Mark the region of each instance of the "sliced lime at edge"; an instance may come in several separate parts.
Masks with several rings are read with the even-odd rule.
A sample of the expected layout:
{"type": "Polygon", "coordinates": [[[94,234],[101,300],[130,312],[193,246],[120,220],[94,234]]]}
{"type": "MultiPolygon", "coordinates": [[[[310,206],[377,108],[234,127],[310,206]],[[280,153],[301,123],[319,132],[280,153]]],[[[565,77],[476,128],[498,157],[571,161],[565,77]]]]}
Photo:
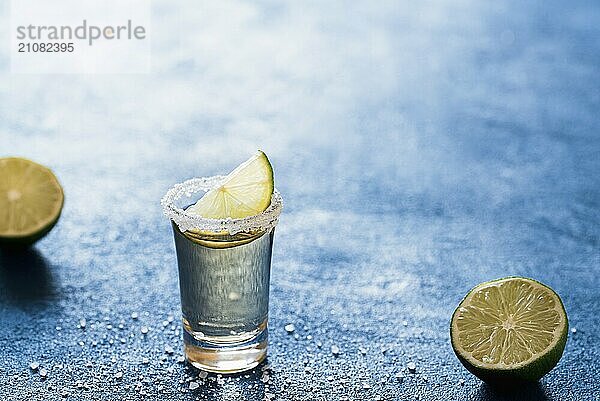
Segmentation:
{"type": "Polygon", "coordinates": [[[556,366],[562,355],[567,339],[568,319],[560,297],[550,288],[534,280],[520,277],[509,277],[480,284],[471,290],[460,303],[452,316],[450,328],[451,341],[453,349],[460,361],[469,371],[488,383],[499,384],[538,380],[556,366]]]}

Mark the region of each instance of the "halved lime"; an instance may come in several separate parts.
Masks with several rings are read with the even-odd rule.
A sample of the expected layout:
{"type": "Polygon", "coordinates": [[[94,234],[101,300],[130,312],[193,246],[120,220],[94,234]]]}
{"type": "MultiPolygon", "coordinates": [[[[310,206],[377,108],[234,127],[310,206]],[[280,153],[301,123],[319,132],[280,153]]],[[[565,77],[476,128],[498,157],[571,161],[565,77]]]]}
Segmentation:
{"type": "Polygon", "coordinates": [[[226,218],[242,218],[259,214],[269,206],[274,189],[273,172],[270,162],[264,152],[258,150],[256,154],[233,170],[217,187],[211,189],[194,205],[187,209],[188,212],[207,218],[221,219],[226,218]]]}
{"type": "Polygon", "coordinates": [[[494,384],[521,381],[536,381],[552,369],[558,362],[562,355],[567,339],[568,322],[566,313],[560,297],[550,288],[532,279],[517,277],[510,277],[480,284],[471,290],[461,302],[452,316],[450,330],[452,347],[462,364],[471,372],[484,381],[494,384]]]}
{"type": "Polygon", "coordinates": [[[48,168],[26,159],[14,158],[0,158],[0,244],[19,246],[29,245],[41,238],[51,230],[59,218],[64,202],[64,196],[62,188],[55,175],[48,168]]]}

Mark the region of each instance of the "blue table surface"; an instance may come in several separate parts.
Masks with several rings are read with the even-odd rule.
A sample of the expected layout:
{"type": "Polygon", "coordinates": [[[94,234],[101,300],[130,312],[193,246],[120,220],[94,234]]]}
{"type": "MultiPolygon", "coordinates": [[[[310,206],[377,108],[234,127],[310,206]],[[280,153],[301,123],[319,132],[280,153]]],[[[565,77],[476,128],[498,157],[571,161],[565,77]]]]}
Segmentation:
{"type": "MultiPolygon", "coordinates": [[[[67,201],[57,227],[30,251],[0,254],[0,400],[108,400],[131,399],[198,400],[504,400],[600,400],[600,7],[597,1],[487,1],[367,2],[317,1],[199,2],[153,1],[151,75],[10,75],[10,50],[0,48],[0,154],[25,156],[52,167],[64,187],[67,201]],[[236,377],[210,377],[189,390],[198,373],[178,360],[182,346],[176,261],[171,230],[158,202],[172,184],[196,176],[225,173],[259,148],[267,152],[274,166],[276,185],[285,198],[285,209],[276,232],[271,281],[269,365],[236,377]],[[550,285],[563,298],[572,329],[560,364],[538,383],[509,394],[500,393],[469,374],[454,356],[449,339],[449,319],[458,302],[476,283],[509,275],[529,276],[550,285]],[[283,327],[292,322],[297,330],[290,335],[283,327]],[[417,364],[414,374],[406,369],[409,361],[417,364]],[[336,357],[330,350],[335,344],[342,352],[336,357]],[[33,361],[41,365],[36,372],[28,367],[33,361]]],[[[0,7],[0,32],[7,33],[8,8],[0,7]]]]}

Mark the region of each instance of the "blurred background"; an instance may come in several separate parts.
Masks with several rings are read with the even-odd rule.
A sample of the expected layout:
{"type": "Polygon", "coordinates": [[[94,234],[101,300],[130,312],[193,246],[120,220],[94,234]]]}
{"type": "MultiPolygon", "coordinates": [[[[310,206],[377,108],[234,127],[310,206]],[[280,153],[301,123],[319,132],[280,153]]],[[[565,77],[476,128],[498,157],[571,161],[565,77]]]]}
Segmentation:
{"type": "MultiPolygon", "coordinates": [[[[3,256],[0,277],[0,393],[4,399],[116,399],[122,396],[160,395],[166,399],[306,399],[425,399],[487,400],[503,398],[468,374],[453,355],[448,336],[449,316],[465,293],[479,282],[509,275],[531,276],[553,287],[563,298],[575,333],[571,333],[562,362],[537,386],[527,389],[523,399],[598,399],[600,371],[598,342],[600,198],[600,8],[595,1],[389,1],[365,2],[333,1],[152,1],[152,73],[144,75],[10,75],[10,50],[0,47],[0,156],[23,156],[52,167],[65,189],[66,201],[62,217],[55,229],[30,252],[3,256]],[[175,360],[180,349],[179,306],[175,256],[169,224],[161,213],[159,200],[171,185],[192,177],[228,172],[258,149],[266,151],[274,167],[276,186],[284,196],[285,210],[277,229],[272,271],[270,377],[265,384],[261,371],[222,382],[209,380],[199,390],[187,391],[187,379],[196,373],[175,360]],[[49,368],[45,381],[27,367],[33,360],[49,368]],[[295,323],[297,338],[283,331],[287,323],[295,323]],[[329,352],[332,344],[343,350],[337,358],[329,352]],[[165,343],[177,349],[175,355],[165,355],[165,343]],[[406,371],[407,362],[416,362],[416,374],[406,371]],[[147,337],[140,334],[141,324],[151,328],[147,337]],[[78,327],[82,317],[89,321],[85,330],[78,327]]],[[[0,7],[0,37],[8,38],[8,7],[0,7]]]]}

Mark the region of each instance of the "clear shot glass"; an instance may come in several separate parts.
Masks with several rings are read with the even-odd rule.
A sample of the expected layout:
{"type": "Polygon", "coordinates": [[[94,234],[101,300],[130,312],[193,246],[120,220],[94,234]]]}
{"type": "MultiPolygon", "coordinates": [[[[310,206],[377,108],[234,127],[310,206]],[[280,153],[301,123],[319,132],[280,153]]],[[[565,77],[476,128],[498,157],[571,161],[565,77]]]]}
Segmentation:
{"type": "Polygon", "coordinates": [[[179,275],[185,357],[190,364],[202,370],[220,373],[234,373],[251,369],[258,365],[267,355],[270,268],[274,233],[283,204],[280,194],[275,190],[269,207],[259,215],[238,219],[208,219],[186,213],[186,209],[211,188],[220,182],[224,177],[216,176],[189,180],[170,189],[161,202],[165,214],[171,221],[174,233],[179,275]]]}

